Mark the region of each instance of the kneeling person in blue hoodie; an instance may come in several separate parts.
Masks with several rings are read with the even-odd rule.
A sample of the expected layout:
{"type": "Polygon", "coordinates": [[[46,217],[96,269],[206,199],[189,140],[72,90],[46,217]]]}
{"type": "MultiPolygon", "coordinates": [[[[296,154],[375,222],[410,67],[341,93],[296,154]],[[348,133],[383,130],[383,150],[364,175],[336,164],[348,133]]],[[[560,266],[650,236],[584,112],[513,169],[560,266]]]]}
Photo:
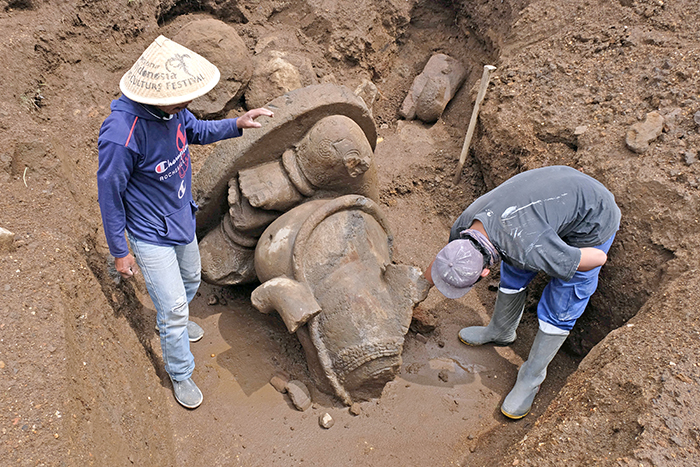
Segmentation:
{"type": "Polygon", "coordinates": [[[141,270],[156,311],[165,368],[171,379],[176,400],[185,407],[194,409],[203,401],[202,393],[192,379],[195,363],[188,343],[201,339],[204,330],[189,319],[189,305],[199,286],[201,273],[199,252],[195,232],[195,213],[197,207],[192,198],[189,144],[207,144],[241,135],[243,129],[262,127],[256,120],[259,116],[273,117],[273,112],[263,108],[250,110],[239,118],[214,121],[199,121],[186,107],[192,100],[209,92],[221,78],[218,69],[203,57],[161,35],[146,50],[120,81],[122,96],[111,104],[111,113],[104,121],[99,136],[98,196],[106,238],[118,272],[127,279],[141,270]]]}

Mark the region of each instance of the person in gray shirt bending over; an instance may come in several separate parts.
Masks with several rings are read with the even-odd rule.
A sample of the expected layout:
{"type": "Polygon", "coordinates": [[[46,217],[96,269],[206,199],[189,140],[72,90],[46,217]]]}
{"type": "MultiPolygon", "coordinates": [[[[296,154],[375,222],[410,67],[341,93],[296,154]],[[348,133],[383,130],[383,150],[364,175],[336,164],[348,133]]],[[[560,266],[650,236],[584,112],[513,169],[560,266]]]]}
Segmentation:
{"type": "Polygon", "coordinates": [[[539,329],[526,362],[519,369],[516,383],[501,405],[502,414],[517,420],[528,414],[540,384],[545,380],[547,367],[563,343],[597,287],[599,273],[620,224],[621,214],[612,194],[600,182],[570,167],[554,166],[531,170],[518,174],[476,200],[461,214],[452,227],[448,244],[437,255],[425,272],[425,277],[446,297],[454,299],[465,295],[477,281],[489,274],[491,268],[500,260],[500,282],[493,315],[488,325],[468,327],[459,332],[460,341],[469,345],[495,344],[508,345],[513,342],[524,309],[527,285],[540,270],[551,277],[540,298],[537,309],[539,329]]]}

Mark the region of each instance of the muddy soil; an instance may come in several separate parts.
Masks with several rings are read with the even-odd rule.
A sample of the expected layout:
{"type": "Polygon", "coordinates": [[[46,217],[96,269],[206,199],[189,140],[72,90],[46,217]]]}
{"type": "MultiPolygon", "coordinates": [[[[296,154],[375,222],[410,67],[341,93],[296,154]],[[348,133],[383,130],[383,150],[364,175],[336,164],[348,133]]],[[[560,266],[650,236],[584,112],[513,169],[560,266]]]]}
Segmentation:
{"type": "MultiPolygon", "coordinates": [[[[621,0],[617,2],[558,0],[410,1],[234,1],[117,0],[83,1],[0,0],[2,98],[0,102],[0,226],[16,234],[12,246],[0,251],[0,464],[21,466],[228,465],[484,465],[700,465],[700,361],[698,248],[699,112],[700,11],[694,1],[621,0]],[[172,36],[192,20],[215,17],[235,28],[252,55],[261,43],[309,59],[317,82],[336,82],[353,90],[366,78],[380,91],[372,109],[380,137],[376,150],[383,206],[395,236],[395,261],[424,268],[446,240],[451,223],[472,199],[522,170],[553,164],[571,165],[597,178],[612,190],[623,212],[622,225],[590,306],[555,359],[530,415],[518,422],[507,421],[498,410],[536,333],[535,303],[545,277],[533,285],[518,340],[508,348],[465,348],[455,337],[462,326],[486,323],[493,307],[497,277],[482,283],[464,299],[449,301],[432,290],[406,339],[401,372],[378,399],[362,403],[356,416],[336,400],[312,388],[313,407],[302,413],[268,383],[277,374],[311,384],[300,344],[276,315],[261,315],[249,304],[252,287],[222,288],[204,284],[191,307],[191,317],[205,328],[205,338],[192,346],[197,366],[194,374],[206,398],[196,411],[183,410],[173,399],[154,328],[155,315],[142,280],[116,281],[111,273],[96,199],[97,135],[123,73],[158,34],[172,36]],[[433,53],[445,53],[464,62],[470,74],[437,124],[400,120],[397,112],[414,78],[433,53]],[[486,63],[496,66],[460,183],[451,184],[474,101],[476,84],[486,63]],[[654,110],[664,117],[663,131],[643,154],[630,151],[624,141],[629,128],[654,110]],[[317,421],[326,412],[336,423],[326,431],[317,421]]],[[[201,167],[212,147],[193,150],[193,168],[201,167]]],[[[231,104],[228,117],[244,112],[244,100],[231,104]]]]}

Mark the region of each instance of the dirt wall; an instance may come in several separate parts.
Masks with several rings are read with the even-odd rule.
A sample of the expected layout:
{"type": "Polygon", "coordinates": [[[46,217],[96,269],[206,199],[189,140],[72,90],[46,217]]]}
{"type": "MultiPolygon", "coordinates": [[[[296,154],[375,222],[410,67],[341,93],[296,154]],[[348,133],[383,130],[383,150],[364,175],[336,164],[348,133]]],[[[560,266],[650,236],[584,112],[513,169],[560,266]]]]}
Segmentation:
{"type": "Polygon", "coordinates": [[[689,407],[686,397],[697,393],[697,316],[692,310],[694,272],[697,266],[698,181],[698,128],[693,116],[700,108],[697,92],[698,35],[690,25],[697,19],[698,10],[679,3],[668,4],[640,1],[614,3],[533,1],[518,14],[501,49],[498,70],[481,113],[480,136],[473,152],[483,168],[487,186],[494,186],[519,171],[551,164],[571,165],[603,182],[613,192],[622,211],[622,223],[601,276],[599,288],[565,346],[581,356],[593,348],[526,440],[520,443],[512,465],[676,465],[697,463],[696,421],[685,419],[677,424],[675,408],[689,407]],[[630,150],[625,143],[628,129],[654,110],[666,117],[662,135],[641,155],[630,150]],[[683,372],[676,366],[678,360],[688,361],[683,372]],[[669,398],[668,406],[660,407],[658,398],[669,398]],[[666,386],[683,387],[675,392],[666,386]],[[640,315],[628,322],[641,309],[640,315]]]}

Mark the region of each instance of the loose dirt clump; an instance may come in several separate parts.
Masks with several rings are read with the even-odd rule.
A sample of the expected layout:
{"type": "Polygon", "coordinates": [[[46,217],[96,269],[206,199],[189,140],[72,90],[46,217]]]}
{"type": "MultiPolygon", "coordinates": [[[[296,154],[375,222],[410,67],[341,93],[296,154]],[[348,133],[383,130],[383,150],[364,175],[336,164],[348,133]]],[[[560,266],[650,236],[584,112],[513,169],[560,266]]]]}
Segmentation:
{"type": "MultiPolygon", "coordinates": [[[[694,1],[622,0],[615,2],[561,0],[503,1],[240,1],[108,0],[80,1],[0,0],[2,99],[0,103],[0,226],[15,234],[11,247],[0,252],[0,457],[2,465],[386,465],[700,465],[700,428],[697,418],[700,380],[697,265],[700,168],[698,161],[700,13],[694,1]],[[433,290],[420,310],[429,326],[413,326],[406,339],[401,374],[385,388],[382,397],[349,410],[336,400],[313,389],[299,341],[287,332],[278,316],[261,315],[249,305],[252,287],[222,288],[203,285],[190,313],[205,329],[205,339],[192,346],[205,403],[194,412],[175,404],[161,360],[154,313],[142,280],[119,281],[111,271],[96,198],[97,135],[123,74],[159,33],[171,37],[194,20],[217,19],[234,28],[252,57],[275,50],[303,64],[302,85],[329,82],[355,89],[368,80],[379,90],[372,110],[379,137],[375,156],[379,166],[380,199],[395,237],[395,261],[424,268],[446,240],[451,222],[475,197],[521,171],[552,164],[570,165],[598,179],[613,191],[622,211],[622,223],[591,304],[551,367],[530,415],[518,422],[507,421],[498,410],[536,333],[535,303],[545,278],[534,284],[516,343],[506,348],[466,348],[455,338],[460,327],[487,322],[493,306],[497,277],[460,300],[448,301],[433,290]],[[468,78],[436,124],[401,120],[397,113],[415,77],[435,53],[444,53],[467,65],[468,78]],[[496,65],[459,185],[451,184],[472,108],[477,83],[484,64],[496,65]],[[628,130],[652,111],[663,116],[663,132],[640,154],[625,145],[628,130]],[[312,405],[303,413],[268,383],[273,376],[310,385],[312,405]],[[326,412],[335,422],[327,431],[318,424],[326,412]]],[[[212,148],[195,148],[192,167],[200,168],[212,148]]],[[[244,97],[225,107],[228,116],[238,115],[247,107],[244,97]]]]}

